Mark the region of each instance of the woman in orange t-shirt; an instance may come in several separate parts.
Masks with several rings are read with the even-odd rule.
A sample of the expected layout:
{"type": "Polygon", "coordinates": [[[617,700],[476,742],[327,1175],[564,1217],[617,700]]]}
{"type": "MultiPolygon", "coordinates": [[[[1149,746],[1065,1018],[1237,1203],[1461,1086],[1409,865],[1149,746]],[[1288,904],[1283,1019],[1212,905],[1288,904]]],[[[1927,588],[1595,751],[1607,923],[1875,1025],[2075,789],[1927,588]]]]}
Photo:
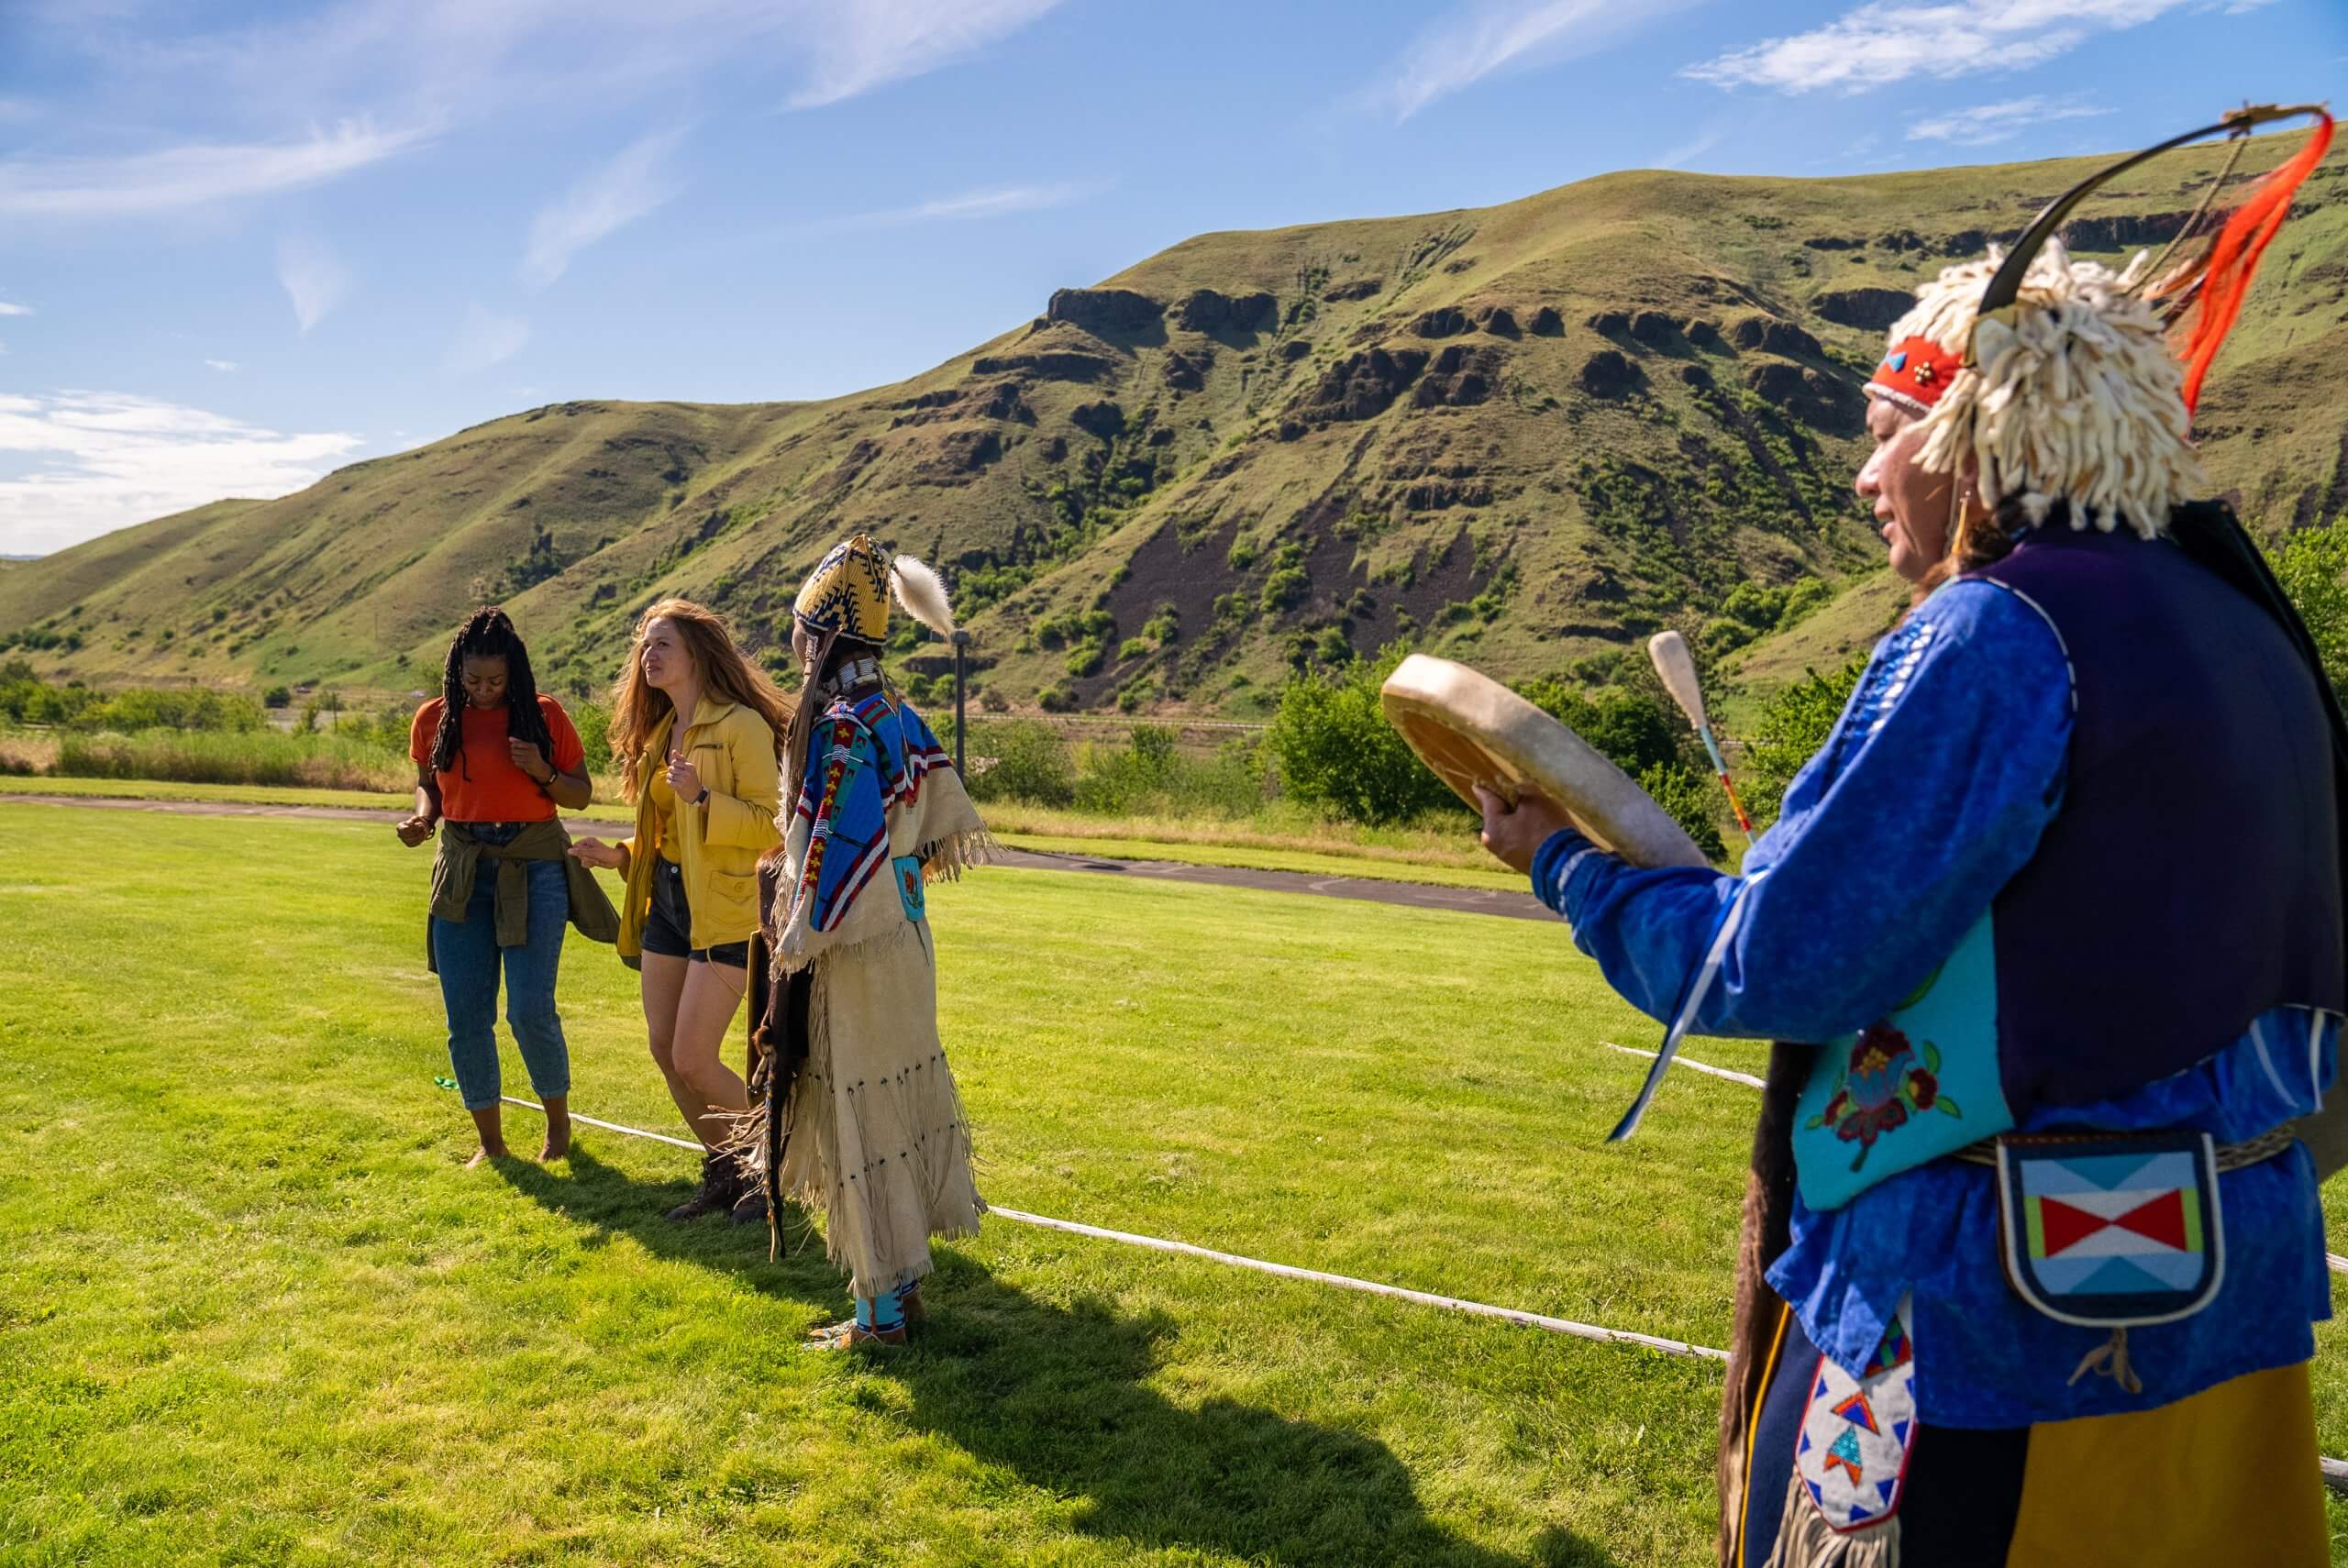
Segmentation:
{"type": "MultiPolygon", "coordinates": [[[[443,821],[488,858],[535,824],[553,821],[559,807],[582,809],[592,798],[582,744],[569,716],[553,698],[537,693],[525,646],[504,612],[494,607],[479,611],[457,632],[445,660],[443,694],[421,706],[411,727],[411,755],[417,767],[416,811],[396,829],[402,842],[412,847],[426,842],[443,821]]],[[[570,1143],[568,1052],[555,1001],[555,985],[570,900],[564,862],[558,858],[521,862],[526,893],[524,943],[500,946],[499,874],[482,865],[458,919],[436,912],[429,921],[430,951],[443,990],[452,1070],[481,1139],[472,1165],[504,1156],[494,1024],[501,968],[507,995],[507,1020],[548,1120],[542,1160],[565,1157],[570,1143]]]]}

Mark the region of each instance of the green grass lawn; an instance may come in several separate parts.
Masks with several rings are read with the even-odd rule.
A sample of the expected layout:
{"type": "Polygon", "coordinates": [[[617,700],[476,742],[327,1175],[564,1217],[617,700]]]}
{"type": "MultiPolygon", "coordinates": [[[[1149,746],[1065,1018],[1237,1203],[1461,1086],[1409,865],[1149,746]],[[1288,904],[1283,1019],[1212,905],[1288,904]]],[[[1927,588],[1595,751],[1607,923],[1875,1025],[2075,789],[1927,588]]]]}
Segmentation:
{"type": "MultiPolygon", "coordinates": [[[[660,1220],[692,1175],[682,1151],[586,1129],[569,1165],[461,1171],[471,1128],[434,1076],[447,1071],[437,989],[420,965],[426,860],[361,823],[186,818],[0,805],[0,1564],[336,1562],[1637,1564],[1708,1562],[1717,1364],[1567,1339],[1006,1223],[943,1250],[930,1326],[912,1349],[867,1361],[799,1352],[799,1331],[845,1305],[819,1247],[769,1264],[762,1234],[660,1220]]],[[[944,1023],[980,1138],[982,1190],[1003,1205],[1699,1342],[1721,1344],[1751,1092],[1678,1075],[1634,1143],[1600,1144],[1643,1068],[1596,1041],[1651,1042],[1554,926],[1279,895],[1006,869],[935,890],[944,1023]]],[[[606,950],[574,943],[563,989],[581,1111],[668,1132],[676,1119],[645,1056],[632,977],[606,950]]],[[[2327,1329],[2317,1379],[2327,1451],[2348,1452],[2348,1379],[2327,1329]]],[[[1750,1069],[1757,1048],[1706,1041],[1702,1059],[1750,1069]]],[[[535,1147],[535,1117],[514,1112],[514,1146],[535,1147]]]]}

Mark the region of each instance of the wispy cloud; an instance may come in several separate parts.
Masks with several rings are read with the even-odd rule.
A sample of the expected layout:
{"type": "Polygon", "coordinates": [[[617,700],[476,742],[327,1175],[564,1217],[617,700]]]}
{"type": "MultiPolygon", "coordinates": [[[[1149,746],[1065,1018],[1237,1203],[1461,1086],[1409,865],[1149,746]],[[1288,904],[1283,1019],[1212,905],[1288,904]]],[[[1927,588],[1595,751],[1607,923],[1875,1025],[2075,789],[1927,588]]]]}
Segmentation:
{"type": "Polygon", "coordinates": [[[520,276],[533,287],[545,287],[561,275],[576,252],[657,209],[676,194],[681,183],[670,168],[670,159],[685,134],[678,129],[646,136],[587,176],[535,216],[520,276]]]}
{"type": "Polygon", "coordinates": [[[789,97],[789,107],[803,109],[836,103],[894,82],[920,75],[967,57],[1023,28],[1064,3],[1060,0],[853,0],[845,4],[790,7],[803,12],[803,37],[810,50],[803,84],[789,97]]]}
{"type": "Polygon", "coordinates": [[[446,369],[453,375],[470,375],[493,367],[518,353],[527,341],[529,330],[526,319],[496,315],[476,302],[470,305],[446,356],[446,369]]]}
{"type": "Polygon", "coordinates": [[[364,442],[360,436],[342,432],[284,434],[182,405],[126,393],[71,391],[41,396],[0,394],[0,452],[29,455],[32,471],[0,482],[0,552],[33,554],[59,550],[116,528],[227,497],[269,498],[306,487],[364,442]]]}
{"type": "Polygon", "coordinates": [[[649,7],[638,0],[328,0],[231,27],[174,32],[158,25],[134,39],[126,27],[97,28],[68,7],[55,7],[48,27],[70,48],[84,48],[105,65],[104,88],[136,101],[170,97],[201,83],[207,103],[287,124],[369,104],[382,113],[430,114],[460,127],[515,108],[610,108],[665,94],[714,72],[765,79],[768,91],[794,109],[826,105],[966,60],[1054,11],[1067,0],[667,0],[649,7]]]}
{"type": "Polygon", "coordinates": [[[241,368],[238,362],[227,359],[207,358],[203,362],[208,367],[221,373],[234,373],[241,368]]]}
{"type": "Polygon", "coordinates": [[[2111,109],[2033,96],[1955,110],[1911,123],[1906,133],[1908,139],[1942,141],[1957,147],[1980,147],[2009,140],[2032,126],[2050,122],[2098,116],[2113,113],[2111,109]]]}
{"type": "Polygon", "coordinates": [[[1682,75],[1724,86],[1753,85],[1797,94],[1827,87],[1858,93],[1922,76],[1945,79],[1991,71],[2026,69],[2066,53],[2095,34],[2139,26],[2198,0],[1976,0],[1970,4],[1903,5],[1874,0],[1811,31],[1767,40],[1683,69],[1682,75]]]}
{"type": "Polygon", "coordinates": [[[936,222],[976,220],[1063,206],[1097,193],[1102,187],[1095,182],[1065,182],[1053,183],[982,188],[905,206],[823,219],[799,227],[802,232],[889,227],[936,222]]]}
{"type": "Polygon", "coordinates": [[[1687,141],[1658,155],[1653,161],[1652,166],[1658,169],[1674,170],[1684,168],[1688,163],[1706,153],[1724,139],[1727,132],[1713,128],[1701,133],[1687,141]]]}
{"type": "MultiPolygon", "coordinates": [[[[637,0],[327,0],[216,24],[213,7],[176,8],[148,0],[104,4],[20,5],[25,43],[86,65],[68,103],[0,95],[0,127],[23,118],[43,127],[42,151],[11,151],[0,137],[0,221],[125,218],[192,211],[337,181],[439,138],[475,138],[502,118],[566,123],[650,101],[675,103],[748,89],[794,109],[816,109],[969,60],[1055,11],[1067,0],[669,0],[649,8],[637,0]],[[117,127],[175,127],[150,145],[124,147],[117,127]]],[[[666,198],[655,146],[604,172],[634,191],[581,189],[549,207],[531,237],[528,277],[550,279],[581,246],[666,198]]]]}
{"type": "Polygon", "coordinates": [[[423,125],[385,131],[365,122],[350,122],[297,141],[247,144],[194,144],[119,158],[22,156],[0,160],[0,217],[102,218],[144,215],[310,186],[348,174],[423,144],[432,133],[423,125]]]}
{"type": "Polygon", "coordinates": [[[351,284],[350,273],[337,255],[316,239],[301,236],[287,236],[280,239],[277,250],[277,276],[289,299],[301,331],[305,334],[342,301],[351,284]]]}
{"type": "Polygon", "coordinates": [[[28,316],[34,314],[31,307],[0,299],[0,317],[28,316]]]}
{"type": "Polygon", "coordinates": [[[1435,102],[1502,71],[1552,64],[1594,52],[1697,0],[1655,0],[1641,6],[1622,5],[1610,0],[1473,0],[1455,7],[1423,31],[1363,97],[1369,106],[1402,122],[1435,102]]]}

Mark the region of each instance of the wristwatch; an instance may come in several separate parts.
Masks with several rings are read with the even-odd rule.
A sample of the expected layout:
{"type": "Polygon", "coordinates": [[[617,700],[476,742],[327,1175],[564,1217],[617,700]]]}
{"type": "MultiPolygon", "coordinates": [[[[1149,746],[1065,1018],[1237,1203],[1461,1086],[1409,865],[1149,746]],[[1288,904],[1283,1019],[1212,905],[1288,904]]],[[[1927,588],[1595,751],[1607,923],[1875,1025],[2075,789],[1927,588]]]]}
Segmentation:
{"type": "Polygon", "coordinates": [[[705,784],[692,803],[697,807],[704,806],[710,797],[711,791],[705,784]]]}

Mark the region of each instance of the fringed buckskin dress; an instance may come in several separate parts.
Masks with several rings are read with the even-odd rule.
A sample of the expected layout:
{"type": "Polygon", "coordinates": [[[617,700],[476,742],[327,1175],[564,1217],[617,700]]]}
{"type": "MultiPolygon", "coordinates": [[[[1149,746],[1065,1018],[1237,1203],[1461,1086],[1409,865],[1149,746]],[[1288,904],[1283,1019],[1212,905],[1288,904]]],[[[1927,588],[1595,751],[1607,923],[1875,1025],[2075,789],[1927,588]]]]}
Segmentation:
{"type": "Polygon", "coordinates": [[[935,945],[925,914],[925,887],[989,858],[993,845],[939,740],[919,714],[875,680],[830,698],[811,737],[808,765],[784,825],[785,845],[761,874],[762,934],[753,947],[753,1045],[768,1095],[744,1142],[754,1171],[774,1171],[768,1192],[824,1214],[827,1255],[847,1272],[860,1301],[903,1294],[932,1270],[930,1238],[974,1235],[984,1206],[973,1182],[971,1134],[937,1029],[935,945]],[[780,1125],[770,1127],[766,1107],[781,1104],[780,1125]]]}

